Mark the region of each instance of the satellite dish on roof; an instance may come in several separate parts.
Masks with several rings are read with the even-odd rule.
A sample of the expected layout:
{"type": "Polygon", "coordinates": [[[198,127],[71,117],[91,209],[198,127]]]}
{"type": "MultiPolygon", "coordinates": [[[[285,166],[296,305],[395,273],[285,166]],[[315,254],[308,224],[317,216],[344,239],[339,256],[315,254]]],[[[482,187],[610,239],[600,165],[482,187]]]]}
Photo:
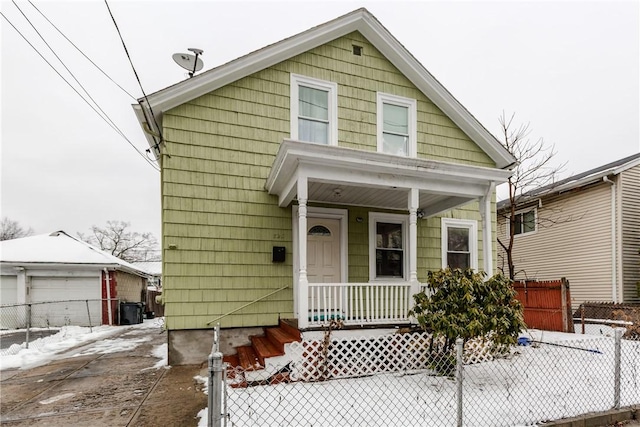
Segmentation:
{"type": "Polygon", "coordinates": [[[203,50],[195,48],[189,48],[188,50],[196,54],[194,55],[186,53],[176,53],[172,55],[173,60],[180,66],[185,69],[189,71],[189,76],[192,78],[196,71],[201,71],[204,65],[202,60],[197,56],[203,54],[203,50]]]}

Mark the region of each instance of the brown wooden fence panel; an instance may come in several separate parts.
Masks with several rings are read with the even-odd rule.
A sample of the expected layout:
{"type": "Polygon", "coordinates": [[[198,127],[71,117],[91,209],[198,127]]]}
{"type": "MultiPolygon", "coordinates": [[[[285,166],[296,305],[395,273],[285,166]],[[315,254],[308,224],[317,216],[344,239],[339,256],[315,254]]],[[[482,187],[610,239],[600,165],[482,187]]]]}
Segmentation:
{"type": "Polygon", "coordinates": [[[570,332],[574,332],[570,302],[569,283],[565,278],[555,281],[524,281],[514,282],[514,288],[517,292],[517,297],[524,307],[524,318],[525,322],[529,328],[553,331],[570,332]]]}
{"type": "Polygon", "coordinates": [[[149,311],[154,312],[155,317],[160,317],[164,316],[164,306],[156,302],[156,296],[163,294],[161,291],[155,291],[147,290],[146,310],[149,311]]]}

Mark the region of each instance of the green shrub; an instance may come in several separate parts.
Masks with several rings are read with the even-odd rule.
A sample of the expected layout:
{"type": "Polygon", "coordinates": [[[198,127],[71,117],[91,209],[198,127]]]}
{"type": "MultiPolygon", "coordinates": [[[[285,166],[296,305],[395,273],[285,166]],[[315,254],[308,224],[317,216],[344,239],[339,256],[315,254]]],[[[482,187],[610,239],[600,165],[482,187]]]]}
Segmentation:
{"type": "Polygon", "coordinates": [[[499,273],[485,281],[485,272],[475,273],[471,270],[447,269],[428,273],[427,287],[430,292],[430,296],[424,292],[414,295],[415,305],[411,312],[423,329],[433,334],[429,351],[442,354],[450,354],[458,337],[467,340],[478,337],[489,337],[496,347],[501,348],[516,344],[518,335],[526,326],[523,319],[523,309],[521,304],[516,298],[516,293],[512,286],[511,280],[499,273]]]}

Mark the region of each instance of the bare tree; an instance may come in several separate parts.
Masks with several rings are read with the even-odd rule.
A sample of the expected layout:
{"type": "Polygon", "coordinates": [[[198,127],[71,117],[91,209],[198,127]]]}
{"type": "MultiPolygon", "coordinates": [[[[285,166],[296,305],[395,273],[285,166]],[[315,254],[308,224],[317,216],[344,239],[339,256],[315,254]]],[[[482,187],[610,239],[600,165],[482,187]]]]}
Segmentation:
{"type": "MultiPolygon", "coordinates": [[[[513,125],[515,113],[507,118],[504,112],[499,119],[504,140],[503,144],[518,161],[513,174],[508,180],[508,207],[503,216],[509,224],[508,240],[504,241],[498,238],[498,243],[503,249],[506,254],[509,278],[514,280],[516,273],[513,257],[514,239],[516,228],[517,207],[522,198],[535,189],[552,186],[558,175],[563,169],[566,163],[554,166],[552,160],[556,153],[554,145],[548,146],[542,137],[535,140],[529,138],[531,132],[528,124],[513,125]]],[[[555,223],[559,221],[538,215],[535,220],[538,224],[545,223],[555,223]]]]}
{"type": "Polygon", "coordinates": [[[86,236],[82,233],[77,233],[78,237],[82,240],[99,248],[127,262],[148,261],[157,261],[160,259],[157,239],[150,232],[142,233],[129,231],[130,223],[123,221],[108,221],[105,227],[92,226],[90,235],[86,236]]]}
{"type": "Polygon", "coordinates": [[[3,217],[0,223],[0,241],[15,239],[29,236],[33,234],[32,228],[25,229],[24,227],[20,225],[18,221],[12,220],[7,217],[3,217]]]}

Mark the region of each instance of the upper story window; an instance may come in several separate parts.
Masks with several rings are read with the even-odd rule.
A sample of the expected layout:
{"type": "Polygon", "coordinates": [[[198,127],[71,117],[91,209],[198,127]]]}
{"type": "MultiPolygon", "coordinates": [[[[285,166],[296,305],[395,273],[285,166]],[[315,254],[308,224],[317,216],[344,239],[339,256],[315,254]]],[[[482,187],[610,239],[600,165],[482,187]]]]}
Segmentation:
{"type": "Polygon", "coordinates": [[[442,232],[441,236],[442,256],[442,268],[449,267],[453,269],[457,268],[464,269],[470,268],[477,269],[477,262],[478,258],[477,249],[477,222],[473,220],[462,220],[446,218],[442,218],[442,232]]]}
{"type": "Polygon", "coordinates": [[[375,213],[370,213],[369,220],[370,264],[370,280],[383,279],[405,279],[406,271],[406,264],[408,260],[406,231],[407,227],[407,215],[375,213]]]}
{"type": "Polygon", "coordinates": [[[295,140],[332,145],[337,145],[337,84],[332,82],[324,81],[294,74],[291,74],[291,138],[295,140]]]}
{"type": "Polygon", "coordinates": [[[534,232],[536,231],[536,210],[535,208],[528,211],[517,212],[515,215],[514,228],[514,235],[524,234],[534,232]]]}
{"type": "Polygon", "coordinates": [[[416,115],[417,105],[416,100],[378,92],[377,95],[377,144],[378,152],[403,156],[417,157],[417,132],[416,115]]]}

